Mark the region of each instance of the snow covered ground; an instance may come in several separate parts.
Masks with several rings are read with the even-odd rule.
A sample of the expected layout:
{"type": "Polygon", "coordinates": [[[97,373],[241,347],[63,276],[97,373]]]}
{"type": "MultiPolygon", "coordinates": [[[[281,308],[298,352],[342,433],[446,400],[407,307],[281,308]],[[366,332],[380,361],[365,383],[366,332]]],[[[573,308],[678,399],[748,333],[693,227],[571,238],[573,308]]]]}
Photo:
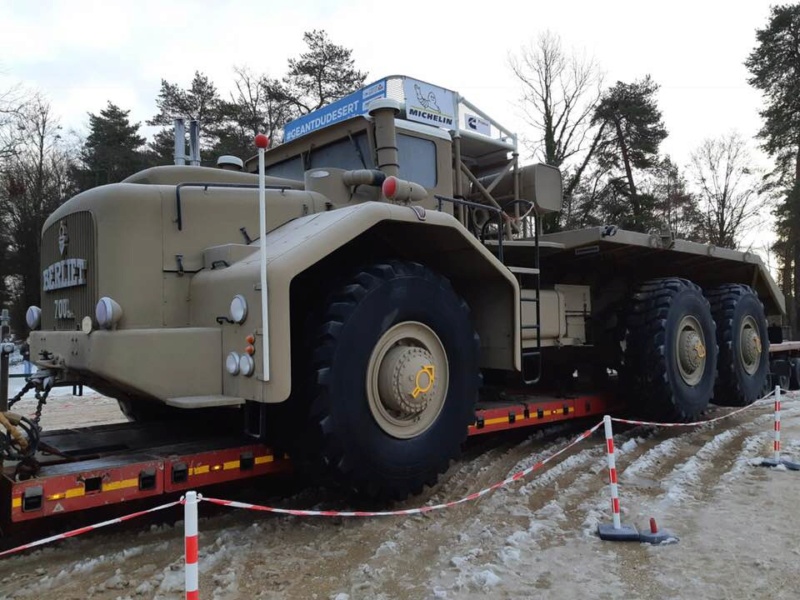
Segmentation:
{"type": "MultiPolygon", "coordinates": [[[[717,424],[684,431],[636,427],[616,434],[623,522],[644,527],[651,515],[681,538],[677,544],[658,547],[602,542],[595,535],[597,523],[610,521],[603,438],[591,437],[528,478],[472,503],[421,516],[362,519],[284,517],[200,506],[200,588],[203,599],[311,598],[341,600],[411,598],[798,598],[800,587],[800,511],[796,510],[800,473],[758,468],[751,463],[772,453],[772,415],[769,408],[755,408],[717,424]]],[[[183,598],[182,522],[166,525],[141,524],[124,529],[111,528],[23,555],[0,560],[0,598],[26,598],[93,599],[183,598]]],[[[437,485],[397,508],[452,500],[481,489],[545,457],[574,438],[574,432],[561,426],[509,439],[476,439],[467,447],[465,459],[453,465],[437,485]]],[[[44,424],[84,423],[102,413],[121,420],[114,402],[88,392],[85,398],[59,396],[46,406],[44,424]]],[[[785,456],[800,460],[800,402],[786,401],[782,418],[785,456]]],[[[282,507],[343,508],[342,499],[312,488],[278,500],[282,507]]],[[[248,501],[265,502],[271,497],[268,490],[249,492],[248,501]]]]}

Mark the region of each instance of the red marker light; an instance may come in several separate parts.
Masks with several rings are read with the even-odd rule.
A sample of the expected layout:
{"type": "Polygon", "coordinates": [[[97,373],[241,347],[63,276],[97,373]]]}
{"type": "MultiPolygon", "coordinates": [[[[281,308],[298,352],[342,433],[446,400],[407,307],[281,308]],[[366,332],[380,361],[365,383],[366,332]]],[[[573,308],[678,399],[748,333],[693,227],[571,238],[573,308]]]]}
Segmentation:
{"type": "Polygon", "coordinates": [[[386,178],[382,186],[382,191],[385,197],[391,200],[395,195],[397,191],[397,178],[392,176],[386,178]]]}
{"type": "Polygon", "coordinates": [[[269,138],[264,134],[260,133],[255,136],[255,145],[259,148],[267,149],[269,143],[269,138]]]}

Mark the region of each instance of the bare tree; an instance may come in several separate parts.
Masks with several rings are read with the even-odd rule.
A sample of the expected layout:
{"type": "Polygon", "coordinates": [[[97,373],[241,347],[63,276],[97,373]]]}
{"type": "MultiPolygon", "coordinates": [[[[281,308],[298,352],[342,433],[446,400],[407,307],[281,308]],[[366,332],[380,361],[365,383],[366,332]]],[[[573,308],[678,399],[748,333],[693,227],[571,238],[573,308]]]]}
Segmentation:
{"type": "Polygon", "coordinates": [[[736,131],[718,138],[705,140],[691,156],[690,172],[696,184],[701,216],[701,228],[706,239],[710,243],[723,247],[735,248],[744,234],[760,222],[759,215],[768,200],[760,194],[760,179],[758,171],[754,167],[744,139],[736,131]]]}
{"type": "Polygon", "coordinates": [[[592,117],[602,94],[603,74],[595,59],[564,50],[559,35],[547,31],[509,60],[511,69],[521,85],[524,118],[537,134],[530,147],[532,153],[538,160],[563,169],[571,164],[565,187],[565,198],[569,199],[602,139],[604,124],[592,125],[592,117]]]}
{"type": "Polygon", "coordinates": [[[234,71],[236,75],[235,83],[236,91],[231,93],[231,101],[236,122],[246,130],[247,135],[251,137],[259,133],[264,133],[268,136],[271,146],[275,144],[284,125],[291,118],[291,106],[285,98],[285,94],[281,82],[266,75],[257,76],[246,67],[235,67],[234,71]]]}
{"type": "Polygon", "coordinates": [[[8,89],[0,91],[0,160],[9,156],[13,153],[20,139],[20,135],[15,126],[18,118],[21,114],[29,97],[19,86],[14,86],[8,89]]]}
{"type": "Polygon", "coordinates": [[[19,328],[24,322],[24,309],[30,305],[39,305],[39,274],[40,234],[45,220],[63,201],[68,192],[70,160],[61,141],[61,129],[47,100],[39,95],[35,95],[19,110],[11,125],[20,137],[13,153],[0,160],[0,233],[7,252],[5,269],[0,269],[12,291],[14,303],[12,315],[14,325],[19,328]]]}

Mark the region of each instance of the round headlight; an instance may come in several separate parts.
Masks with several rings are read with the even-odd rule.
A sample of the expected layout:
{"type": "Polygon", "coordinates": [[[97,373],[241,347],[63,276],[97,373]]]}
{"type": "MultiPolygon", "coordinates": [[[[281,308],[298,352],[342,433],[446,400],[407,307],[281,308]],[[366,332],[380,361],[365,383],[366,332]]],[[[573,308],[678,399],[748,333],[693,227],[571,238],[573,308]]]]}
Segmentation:
{"type": "Polygon", "coordinates": [[[30,306],[26,312],[26,322],[29,328],[32,330],[38,329],[41,319],[41,309],[36,306],[30,306]]]}
{"type": "Polygon", "coordinates": [[[122,310],[119,304],[109,297],[103,297],[97,302],[95,313],[96,319],[100,327],[107,329],[110,329],[119,322],[122,316],[122,310]]]}
{"type": "Polygon", "coordinates": [[[246,320],[248,311],[247,301],[245,299],[242,295],[236,295],[233,299],[230,306],[230,317],[235,323],[240,324],[246,320]]]}
{"type": "Polygon", "coordinates": [[[239,357],[239,367],[241,374],[248,377],[252,376],[255,370],[255,364],[253,359],[250,355],[244,354],[239,357]]]}
{"type": "Polygon", "coordinates": [[[239,367],[240,357],[236,352],[232,352],[227,355],[226,362],[226,369],[229,374],[233,375],[237,375],[239,373],[240,365],[239,367]]]}

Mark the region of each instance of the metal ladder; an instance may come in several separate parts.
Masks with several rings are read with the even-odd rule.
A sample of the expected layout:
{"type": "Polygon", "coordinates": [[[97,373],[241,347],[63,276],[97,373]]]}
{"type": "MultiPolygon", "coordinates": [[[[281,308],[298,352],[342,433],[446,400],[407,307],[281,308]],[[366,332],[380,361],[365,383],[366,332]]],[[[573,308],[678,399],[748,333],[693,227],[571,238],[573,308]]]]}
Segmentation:
{"type": "Polygon", "coordinates": [[[541,334],[540,270],[540,250],[539,246],[540,220],[537,216],[534,220],[534,267],[518,267],[506,265],[509,270],[517,279],[520,289],[520,343],[521,371],[523,380],[526,385],[536,384],[540,380],[542,373],[541,334]],[[535,304],[536,324],[522,325],[523,309],[524,304],[535,304]],[[536,343],[534,348],[525,348],[522,333],[528,330],[536,330],[536,343]],[[533,279],[533,287],[528,289],[528,293],[533,289],[534,297],[526,296],[523,290],[523,283],[525,276],[533,279]],[[525,367],[532,364],[532,371],[525,367]]]}
{"type": "Polygon", "coordinates": [[[521,324],[520,329],[520,342],[522,377],[525,384],[530,385],[537,383],[541,377],[542,366],[541,353],[541,322],[540,299],[540,272],[538,268],[513,267],[506,267],[514,274],[520,284],[520,322],[522,323],[523,313],[523,305],[528,304],[535,304],[536,324],[521,324]],[[528,330],[536,330],[536,345],[532,348],[525,348],[522,333],[528,330]],[[523,281],[526,276],[532,278],[535,282],[534,287],[523,290],[523,281]],[[533,296],[527,296],[526,293],[530,294],[531,288],[534,292],[533,296]],[[533,365],[533,370],[528,368],[533,365]]]}

